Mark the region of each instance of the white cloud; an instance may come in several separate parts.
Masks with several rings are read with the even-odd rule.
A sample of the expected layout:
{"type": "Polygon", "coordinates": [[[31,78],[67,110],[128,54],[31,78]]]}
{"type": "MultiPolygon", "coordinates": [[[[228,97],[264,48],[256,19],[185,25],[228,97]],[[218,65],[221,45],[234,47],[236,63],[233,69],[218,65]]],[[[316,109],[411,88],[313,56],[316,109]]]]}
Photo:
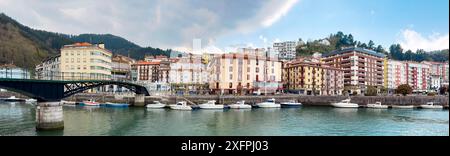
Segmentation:
{"type": "Polygon", "coordinates": [[[449,33],[445,34],[434,33],[431,35],[425,37],[421,34],[413,30],[409,29],[406,29],[401,31],[401,36],[399,40],[398,41],[402,47],[403,49],[408,50],[416,51],[418,49],[424,49],[425,51],[429,51],[447,49],[449,48],[449,33]]]}
{"type": "Polygon", "coordinates": [[[282,18],[299,0],[216,0],[212,1],[196,0],[135,0],[131,1],[115,0],[88,0],[66,1],[31,0],[0,0],[0,10],[23,24],[34,28],[39,29],[70,34],[93,33],[108,33],[121,36],[142,46],[150,46],[162,48],[187,47],[191,47],[193,38],[200,38],[206,42],[226,34],[252,32],[257,29],[270,26],[282,18]]]}

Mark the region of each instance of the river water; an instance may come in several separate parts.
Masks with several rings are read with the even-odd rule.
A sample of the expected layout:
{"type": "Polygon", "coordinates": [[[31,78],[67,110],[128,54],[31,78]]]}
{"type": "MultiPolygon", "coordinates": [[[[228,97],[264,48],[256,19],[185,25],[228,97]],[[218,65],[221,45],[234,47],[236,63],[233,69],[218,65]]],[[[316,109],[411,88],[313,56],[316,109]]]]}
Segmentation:
{"type": "Polygon", "coordinates": [[[412,110],[390,109],[383,110],[359,108],[353,109],[305,106],[298,108],[259,109],[245,110],[208,110],[178,111],[165,109],[161,110],[150,110],[143,108],[112,108],[98,107],[64,106],[64,130],[56,131],[35,131],[35,105],[23,103],[1,103],[0,105],[0,135],[29,136],[42,135],[93,136],[430,136],[449,136],[449,110],[434,110],[416,109],[412,110]]]}

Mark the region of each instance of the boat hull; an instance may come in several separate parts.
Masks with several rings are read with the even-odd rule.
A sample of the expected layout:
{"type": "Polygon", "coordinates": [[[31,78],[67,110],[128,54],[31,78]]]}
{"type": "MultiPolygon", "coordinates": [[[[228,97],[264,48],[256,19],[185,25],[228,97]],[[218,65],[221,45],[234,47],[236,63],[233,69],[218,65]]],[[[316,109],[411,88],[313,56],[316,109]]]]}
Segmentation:
{"type": "Polygon", "coordinates": [[[412,109],[415,107],[412,105],[403,106],[397,105],[393,105],[392,108],[403,109],[412,109]]]}
{"type": "Polygon", "coordinates": [[[386,105],[377,105],[369,104],[368,103],[367,108],[380,109],[386,109],[389,107],[386,105]]]}
{"type": "Polygon", "coordinates": [[[199,105],[199,108],[202,109],[224,109],[224,106],[222,105],[199,105]]]}
{"type": "Polygon", "coordinates": [[[282,108],[297,108],[302,106],[302,104],[300,103],[282,103],[280,104],[282,108]]]}
{"type": "Polygon", "coordinates": [[[260,108],[281,108],[281,105],[279,104],[258,104],[256,105],[260,108]]]}
{"type": "Polygon", "coordinates": [[[162,109],[166,107],[166,105],[164,104],[148,104],[146,107],[146,108],[151,109],[162,109]]]}
{"type": "Polygon", "coordinates": [[[173,110],[179,110],[186,111],[190,111],[193,109],[189,106],[180,106],[182,107],[178,106],[172,106],[174,107],[169,107],[173,110]]]}
{"type": "Polygon", "coordinates": [[[106,103],[105,106],[108,107],[129,107],[129,104],[122,104],[110,103],[106,103]]]}
{"type": "Polygon", "coordinates": [[[330,104],[334,107],[339,108],[357,108],[360,106],[357,104],[347,104],[335,103],[330,104]]]}
{"type": "Polygon", "coordinates": [[[228,108],[233,109],[250,109],[253,107],[250,105],[239,105],[233,104],[228,106],[230,107],[228,108]]]}
{"type": "Polygon", "coordinates": [[[420,107],[424,109],[443,109],[443,106],[437,105],[431,105],[433,106],[427,105],[421,105],[420,107]]]}

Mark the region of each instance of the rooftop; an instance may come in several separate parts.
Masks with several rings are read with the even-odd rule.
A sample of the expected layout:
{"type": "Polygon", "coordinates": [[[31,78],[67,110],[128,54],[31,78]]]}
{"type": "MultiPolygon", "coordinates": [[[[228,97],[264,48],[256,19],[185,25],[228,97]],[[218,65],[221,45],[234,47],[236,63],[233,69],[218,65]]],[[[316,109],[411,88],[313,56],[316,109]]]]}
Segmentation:
{"type": "Polygon", "coordinates": [[[354,47],[350,47],[352,48],[347,48],[340,50],[335,50],[331,52],[324,54],[323,53],[323,57],[327,57],[340,54],[344,54],[343,53],[355,51],[378,57],[382,57],[382,58],[386,57],[386,55],[381,53],[376,52],[371,50],[360,48],[354,47]]]}

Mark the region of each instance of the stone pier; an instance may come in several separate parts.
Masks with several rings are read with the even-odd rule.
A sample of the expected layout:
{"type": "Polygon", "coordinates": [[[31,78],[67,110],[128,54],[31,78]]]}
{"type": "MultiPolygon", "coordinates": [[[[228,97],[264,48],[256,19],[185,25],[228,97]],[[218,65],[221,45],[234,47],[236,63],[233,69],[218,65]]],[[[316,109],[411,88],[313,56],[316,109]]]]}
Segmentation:
{"type": "Polygon", "coordinates": [[[60,130],[64,129],[63,109],[62,106],[61,102],[38,102],[38,104],[36,108],[36,129],[39,130],[60,130]]]}
{"type": "Polygon", "coordinates": [[[136,94],[134,100],[134,106],[142,107],[145,106],[145,94],[136,94]]]}

